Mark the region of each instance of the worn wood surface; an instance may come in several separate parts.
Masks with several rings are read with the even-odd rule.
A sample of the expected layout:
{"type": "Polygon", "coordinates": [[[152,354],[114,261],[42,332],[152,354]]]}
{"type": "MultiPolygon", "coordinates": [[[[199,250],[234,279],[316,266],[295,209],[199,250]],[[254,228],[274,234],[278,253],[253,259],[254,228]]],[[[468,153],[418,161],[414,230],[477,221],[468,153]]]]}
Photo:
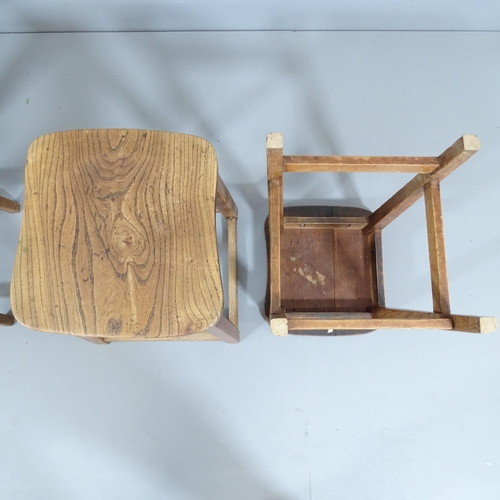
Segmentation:
{"type": "Polygon", "coordinates": [[[117,339],[173,338],[206,330],[218,321],[222,312],[223,297],[216,244],[215,203],[217,180],[217,161],[212,145],[201,138],[180,134],[139,130],[82,130],[50,134],[38,138],[29,149],[26,170],[25,210],[11,288],[12,307],[16,318],[25,325],[38,330],[117,339]]]}
{"type": "Polygon", "coordinates": [[[284,311],[279,312],[281,313],[276,313],[272,315],[269,319],[270,327],[272,333],[276,336],[284,336],[288,335],[288,322],[285,315],[284,311]]]}
{"type": "Polygon", "coordinates": [[[0,211],[2,211],[10,213],[18,213],[20,210],[20,204],[16,201],[0,196],[0,211]]]}
{"type": "Polygon", "coordinates": [[[238,210],[235,202],[225,184],[219,175],[217,179],[216,211],[221,213],[225,218],[238,218],[238,210]]]}
{"type": "Polygon", "coordinates": [[[452,330],[473,333],[490,333],[496,330],[498,326],[497,321],[495,317],[484,317],[457,315],[442,313],[433,313],[417,311],[404,310],[384,308],[374,308],[372,312],[374,318],[379,319],[417,319],[423,322],[436,319],[451,319],[453,327],[452,330]]]}
{"type": "Polygon", "coordinates": [[[284,229],[334,229],[339,228],[350,229],[361,229],[365,227],[367,223],[367,217],[300,217],[284,216],[284,229]]]}
{"type": "MultiPolygon", "coordinates": [[[[367,237],[358,229],[339,227],[333,230],[329,227],[305,230],[285,227],[281,239],[281,306],[290,311],[314,311],[318,312],[337,311],[364,311],[377,304],[372,297],[372,265],[377,262],[372,257],[372,246],[367,237]]],[[[305,206],[284,208],[285,219],[340,219],[347,222],[351,217],[355,221],[366,218],[369,214],[367,210],[348,207],[305,206]]]]}
{"type": "Polygon", "coordinates": [[[237,246],[237,218],[230,218],[227,220],[228,226],[228,295],[229,321],[236,327],[238,327],[238,279],[237,246]]]}
{"type": "Polygon", "coordinates": [[[452,315],[453,325],[453,329],[457,331],[461,331],[471,333],[490,333],[496,331],[498,327],[497,319],[494,317],[481,317],[457,315],[452,315]]]}
{"type": "Polygon", "coordinates": [[[382,241],[382,231],[377,230],[368,234],[367,237],[368,246],[370,250],[371,254],[372,263],[371,267],[372,275],[371,289],[372,293],[372,303],[378,304],[378,307],[385,307],[385,295],[384,272],[383,264],[382,241]]]}
{"type": "MultiPolygon", "coordinates": [[[[207,332],[201,332],[175,337],[168,337],[148,338],[147,341],[156,341],[160,342],[167,341],[218,341],[221,339],[207,332]]],[[[140,337],[125,338],[115,337],[104,337],[99,339],[104,342],[96,342],[105,344],[113,342],[137,342],[144,341],[144,339],[140,337]]],[[[88,341],[91,337],[80,337],[88,341]]]]}
{"type": "Polygon", "coordinates": [[[413,173],[429,173],[439,167],[439,160],[435,157],[376,157],[354,156],[284,156],[284,171],[289,172],[392,172],[413,173]]]}
{"type": "Polygon", "coordinates": [[[435,319],[451,318],[451,315],[438,313],[418,311],[400,309],[396,309],[381,307],[372,309],[372,314],[373,318],[378,319],[418,319],[422,320],[435,319]]]}
{"type": "Polygon", "coordinates": [[[496,319],[450,315],[450,309],[439,182],[480,149],[477,136],[465,135],[438,157],[372,157],[282,156],[283,140],[281,134],[269,134],[268,139],[268,170],[270,217],[265,229],[268,249],[268,287],[266,295],[266,310],[274,335],[302,332],[316,332],[320,334],[341,331],[347,334],[381,328],[451,329],[474,332],[486,332],[496,328],[496,319]],[[381,230],[425,194],[434,313],[385,309],[384,274],[383,270],[381,230]],[[283,193],[283,171],[288,172],[418,172],[416,176],[372,214],[347,214],[343,214],[329,207],[287,207],[282,213],[283,193]],[[272,153],[271,142],[279,153],[272,153]]]}
{"type": "MultiPolygon", "coordinates": [[[[373,275],[372,265],[376,265],[372,237],[364,235],[360,229],[344,228],[331,229],[327,228],[305,230],[285,227],[281,237],[281,305],[287,312],[364,312],[378,304],[374,301],[379,295],[372,293],[373,275]]],[[[331,218],[344,220],[366,218],[368,211],[349,207],[332,207],[308,206],[306,207],[285,207],[284,211],[285,217],[324,218],[331,218]]],[[[282,314],[270,314],[274,330],[281,332],[286,330],[282,314]]],[[[269,314],[269,292],[266,297],[266,314],[269,314]]],[[[271,271],[268,267],[268,287],[271,271]]],[[[266,240],[269,241],[269,234],[266,230],[266,240]]]]}
{"type": "Polygon", "coordinates": [[[280,312],[281,306],[281,281],[280,277],[281,271],[281,235],[283,223],[283,137],[281,133],[272,133],[267,135],[266,143],[268,189],[269,217],[268,222],[269,228],[269,308],[271,313],[275,313],[280,312]]]}
{"type": "MultiPolygon", "coordinates": [[[[372,259],[374,250],[373,243],[361,230],[351,229],[334,229],[333,234],[334,239],[333,252],[333,271],[335,286],[335,306],[334,311],[353,312],[363,312],[377,304],[374,300],[372,275],[373,271],[372,266],[377,263],[372,259]]],[[[367,211],[360,209],[360,213],[366,213],[367,211]]]]}
{"type": "Polygon", "coordinates": [[[479,140],[476,135],[465,135],[460,138],[438,158],[439,166],[428,174],[419,174],[410,181],[394,195],[376,210],[373,213],[370,217],[367,225],[364,229],[366,233],[376,230],[381,230],[415,203],[419,199],[424,195],[424,186],[428,183],[442,180],[478,151],[480,147],[479,140]]]}
{"type": "Polygon", "coordinates": [[[222,179],[218,176],[217,186],[216,211],[221,213],[227,220],[228,254],[228,290],[229,318],[230,322],[236,327],[238,326],[238,298],[237,263],[237,224],[238,210],[235,202],[222,179]]]}
{"type": "Polygon", "coordinates": [[[430,174],[419,174],[410,181],[376,210],[372,213],[368,219],[368,223],[364,229],[365,234],[375,230],[381,230],[415,203],[423,194],[423,188],[430,178],[430,174]]]}
{"type": "MultiPolygon", "coordinates": [[[[313,229],[305,231],[301,229],[288,229],[284,228],[281,240],[281,306],[291,311],[329,311],[335,309],[334,243],[334,232],[329,229],[313,229]]],[[[285,216],[299,212],[304,216],[332,216],[332,207],[285,207],[285,216]]]]}
{"type": "Polygon", "coordinates": [[[480,142],[478,137],[472,134],[468,134],[461,137],[438,157],[439,166],[432,174],[432,179],[436,181],[441,181],[467,160],[480,149],[480,142]]]}
{"type": "Polygon", "coordinates": [[[316,313],[291,313],[285,312],[289,330],[362,330],[385,329],[438,329],[449,330],[453,329],[453,323],[451,318],[430,318],[426,319],[416,318],[397,317],[385,318],[373,318],[368,314],[361,317],[355,313],[351,316],[346,314],[339,317],[334,314],[316,313]]]}
{"type": "Polygon", "coordinates": [[[434,312],[443,313],[450,313],[450,299],[449,295],[444,233],[441,199],[439,182],[433,181],[424,186],[424,191],[426,214],[431,280],[434,312]]]}

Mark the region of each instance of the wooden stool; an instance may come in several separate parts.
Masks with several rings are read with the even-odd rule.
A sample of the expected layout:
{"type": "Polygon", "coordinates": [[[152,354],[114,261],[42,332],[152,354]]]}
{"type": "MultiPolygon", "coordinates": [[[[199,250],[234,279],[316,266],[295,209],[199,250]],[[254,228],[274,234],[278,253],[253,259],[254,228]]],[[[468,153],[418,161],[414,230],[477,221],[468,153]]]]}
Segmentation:
{"type": "Polygon", "coordinates": [[[479,139],[473,135],[465,135],[438,157],[397,157],[283,156],[283,138],[281,133],[273,133],[266,136],[269,206],[269,216],[266,222],[266,235],[268,251],[268,285],[265,309],[274,335],[298,334],[339,335],[362,333],[376,329],[440,329],[479,333],[489,333],[497,328],[496,318],[490,317],[459,316],[451,314],[449,297],[440,193],[440,182],[479,149],[479,139]],[[390,309],[385,307],[381,237],[381,230],[423,195],[425,199],[434,313],[390,309]],[[413,172],[419,174],[372,214],[362,209],[339,207],[299,207],[283,208],[283,172],[413,172]]]}
{"type": "MultiPolygon", "coordinates": [[[[4,197],[0,196],[0,211],[11,213],[18,213],[20,210],[20,205],[16,201],[8,199],[4,197]]],[[[7,326],[11,326],[15,323],[14,317],[9,314],[4,314],[0,313],[0,325],[7,326]]]]}
{"type": "Polygon", "coordinates": [[[98,343],[133,340],[223,340],[227,342],[238,342],[236,232],[237,207],[219,176],[215,151],[205,139],[184,134],[142,130],[103,129],[68,131],[44,135],[33,142],[28,151],[26,170],[25,207],[11,288],[13,312],[20,323],[37,330],[75,335],[98,343]],[[229,320],[222,315],[224,299],[218,257],[215,214],[217,210],[228,220],[229,290],[229,320]]]}

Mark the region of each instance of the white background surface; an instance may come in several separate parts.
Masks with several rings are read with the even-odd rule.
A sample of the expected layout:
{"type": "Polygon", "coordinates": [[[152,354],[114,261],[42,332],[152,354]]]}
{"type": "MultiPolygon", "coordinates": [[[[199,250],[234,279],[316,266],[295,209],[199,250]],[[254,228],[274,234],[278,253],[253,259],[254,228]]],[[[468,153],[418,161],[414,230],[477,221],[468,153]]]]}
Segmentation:
{"type": "MultiPolygon", "coordinates": [[[[222,175],[239,206],[240,318],[242,342],[235,346],[218,343],[140,343],[97,346],[75,338],[32,332],[18,325],[0,331],[0,497],[7,499],[385,499],[496,499],[500,497],[500,400],[498,396],[500,332],[484,336],[442,331],[381,331],[363,336],[340,338],[273,337],[260,313],[265,291],[265,247],[262,228],[267,211],[265,136],[270,131],[284,132],[286,154],[395,155],[437,155],[464,133],[475,133],[481,138],[482,150],[442,183],[452,308],[455,313],[499,316],[499,228],[500,82],[499,33],[252,33],[33,34],[0,36],[0,193],[22,200],[24,158],[30,142],[43,133],[74,128],[123,127],[169,130],[200,135],[215,145],[222,175]]],[[[424,206],[419,202],[384,231],[387,304],[396,307],[431,310],[424,206]]],[[[373,210],[410,178],[403,174],[286,174],[285,200],[364,206],[373,210]]],[[[21,216],[1,213],[0,311],[9,308],[8,292],[21,216]]]]}

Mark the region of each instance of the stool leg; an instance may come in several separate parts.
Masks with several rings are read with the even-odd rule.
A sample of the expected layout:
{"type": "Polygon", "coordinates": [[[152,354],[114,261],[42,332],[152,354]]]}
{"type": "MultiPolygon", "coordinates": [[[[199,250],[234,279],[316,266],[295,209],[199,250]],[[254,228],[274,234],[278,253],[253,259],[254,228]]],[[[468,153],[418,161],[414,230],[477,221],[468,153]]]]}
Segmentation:
{"type": "Polygon", "coordinates": [[[221,316],[215,325],[207,329],[209,333],[228,343],[238,343],[240,339],[239,331],[228,319],[223,316],[221,316]]]}
{"type": "Polygon", "coordinates": [[[111,342],[106,341],[103,339],[99,337],[81,336],[79,336],[79,338],[92,343],[101,345],[104,344],[108,344],[111,342]]]}
{"type": "Polygon", "coordinates": [[[10,326],[14,325],[15,321],[14,317],[10,315],[0,313],[0,325],[9,326],[10,326]]]}
{"type": "Polygon", "coordinates": [[[16,201],[8,199],[4,197],[0,196],[0,211],[4,211],[10,213],[18,213],[20,210],[20,204],[16,201]]]}
{"type": "Polygon", "coordinates": [[[238,289],[237,266],[237,218],[227,218],[228,230],[228,278],[229,288],[228,292],[229,316],[229,321],[236,327],[238,327],[238,289]]]}

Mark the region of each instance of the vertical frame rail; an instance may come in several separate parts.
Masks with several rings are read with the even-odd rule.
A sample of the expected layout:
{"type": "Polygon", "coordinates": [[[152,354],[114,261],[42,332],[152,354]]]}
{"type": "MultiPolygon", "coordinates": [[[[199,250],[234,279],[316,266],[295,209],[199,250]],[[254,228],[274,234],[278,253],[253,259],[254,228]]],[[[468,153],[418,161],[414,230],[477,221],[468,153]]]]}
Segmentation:
{"type": "Polygon", "coordinates": [[[435,180],[430,182],[424,186],[424,193],[426,214],[431,280],[434,312],[448,314],[450,313],[450,303],[448,281],[446,258],[443,220],[439,181],[435,180]]]}
{"type": "Polygon", "coordinates": [[[270,255],[269,265],[270,307],[269,314],[281,314],[281,236],[283,224],[283,137],[281,133],[272,133],[267,135],[266,142],[267,169],[268,179],[269,224],[269,233],[270,255]]]}
{"type": "MultiPolygon", "coordinates": [[[[237,227],[238,209],[232,197],[220,176],[218,176],[217,183],[216,211],[222,214],[227,221],[228,255],[228,317],[229,321],[237,330],[238,326],[238,288],[237,265],[237,227]]],[[[229,327],[223,321],[222,326],[229,327]]],[[[231,337],[234,338],[234,333],[231,337]]]]}

